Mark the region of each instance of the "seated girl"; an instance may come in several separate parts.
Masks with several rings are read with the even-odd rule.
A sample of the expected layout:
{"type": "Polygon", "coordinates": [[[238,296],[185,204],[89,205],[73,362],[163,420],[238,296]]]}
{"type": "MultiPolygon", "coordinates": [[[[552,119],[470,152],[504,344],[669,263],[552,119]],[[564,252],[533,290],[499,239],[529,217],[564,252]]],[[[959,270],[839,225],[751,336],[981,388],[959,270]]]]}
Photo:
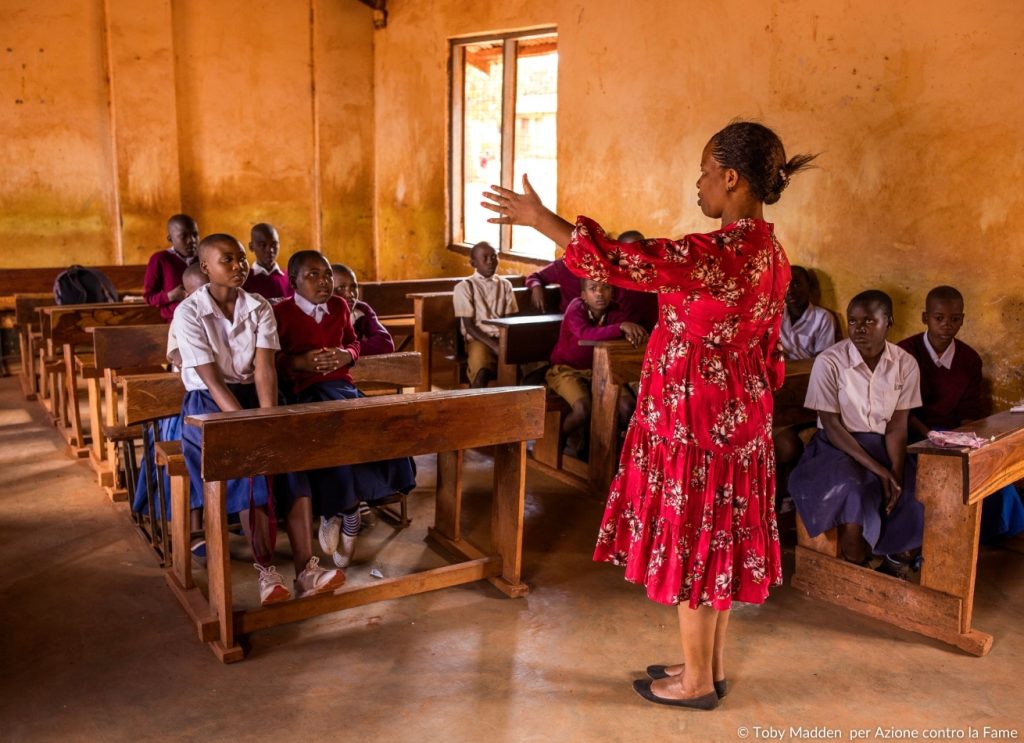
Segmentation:
{"type": "Polygon", "coordinates": [[[334,294],[344,300],[348,305],[351,315],[351,320],[360,348],[360,355],[365,356],[393,353],[395,349],[395,344],[389,332],[380,322],[376,313],[370,305],[359,298],[359,288],[355,272],[346,265],[336,263],[331,266],[334,277],[334,294]]]}
{"type": "Polygon", "coordinates": [[[835,344],[815,358],[804,406],[819,412],[818,430],[789,478],[789,492],[809,535],[814,537],[836,526],[844,559],[866,565],[872,554],[889,557],[882,567],[893,573],[905,574],[904,565],[913,559],[912,551],[920,549],[923,531],[923,508],[914,496],[914,466],[906,457],[909,411],[921,404],[918,366],[913,357],[885,338],[893,322],[891,298],[882,291],[869,290],[856,295],[847,308],[849,339],[835,344]]]}
{"type": "MultiPolygon", "coordinates": [[[[359,398],[363,396],[353,384],[350,369],[360,356],[360,346],[351,322],[348,303],[334,295],[333,267],[319,252],[307,250],[294,254],[288,264],[289,280],[295,291],[294,296],[274,306],[281,349],[278,359],[279,376],[285,396],[290,400],[302,403],[359,398]]],[[[338,567],[347,567],[351,561],[360,524],[359,501],[373,502],[400,493],[408,493],[416,485],[412,459],[403,458],[311,471],[309,477],[316,511],[321,517],[319,536],[321,546],[338,567]]]]}

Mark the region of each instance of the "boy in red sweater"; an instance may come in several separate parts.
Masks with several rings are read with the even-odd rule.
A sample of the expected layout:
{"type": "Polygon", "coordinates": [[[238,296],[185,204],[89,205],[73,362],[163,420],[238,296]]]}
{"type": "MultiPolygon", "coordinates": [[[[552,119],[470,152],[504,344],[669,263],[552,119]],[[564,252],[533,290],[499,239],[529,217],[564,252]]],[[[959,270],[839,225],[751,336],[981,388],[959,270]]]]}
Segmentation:
{"type": "MultiPolygon", "coordinates": [[[[592,341],[612,340],[623,337],[635,346],[646,341],[647,333],[641,326],[629,320],[629,315],[612,300],[614,290],[609,284],[583,278],[580,296],[570,302],[565,311],[558,341],[551,355],[551,366],[546,375],[546,384],[573,408],[563,422],[563,434],[574,434],[589,421],[591,409],[590,385],[593,362],[593,346],[579,344],[581,340],[592,341]]],[[[636,400],[626,386],[620,400],[620,416],[629,419],[636,400]]]]}
{"type": "Polygon", "coordinates": [[[265,223],[258,223],[251,228],[249,247],[256,259],[252,266],[248,277],[243,288],[246,292],[259,294],[273,303],[280,299],[292,296],[293,290],[290,285],[289,280],[276,261],[280,248],[278,231],[272,225],[265,223]]]}
{"type": "Polygon", "coordinates": [[[169,248],[156,252],[149,260],[144,277],[143,290],[145,301],[149,304],[158,308],[163,319],[169,324],[173,318],[175,309],[186,295],[182,282],[182,277],[185,270],[196,258],[196,252],[199,241],[199,229],[195,219],[182,213],[171,217],[167,222],[169,248]]]}

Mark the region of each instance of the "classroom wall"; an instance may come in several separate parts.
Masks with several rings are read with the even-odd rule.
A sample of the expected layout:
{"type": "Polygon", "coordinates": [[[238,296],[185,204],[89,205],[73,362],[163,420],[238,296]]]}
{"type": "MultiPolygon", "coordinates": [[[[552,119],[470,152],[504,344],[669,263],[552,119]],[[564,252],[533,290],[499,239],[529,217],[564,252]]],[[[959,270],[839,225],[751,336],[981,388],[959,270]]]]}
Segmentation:
{"type": "MultiPolygon", "coordinates": [[[[644,0],[507,0],[501,3],[389,0],[387,28],[372,30],[372,11],[355,0],[270,1],[178,0],[6,0],[0,6],[0,143],[5,177],[0,180],[0,267],[140,261],[163,244],[163,219],[177,207],[195,212],[203,230],[243,231],[257,215],[281,226],[286,251],[313,246],[351,261],[364,278],[394,279],[468,272],[465,256],[445,250],[448,39],[454,36],[556,24],[560,43],[558,208],[563,214],[590,213],[612,230],[638,228],[651,235],[713,229],[694,204],[698,157],[706,138],[734,117],[756,117],[777,129],[791,150],[821,152],[818,169],[798,177],[780,203],[767,210],[793,260],[816,268],[823,277],[825,303],[838,308],[863,287],[883,287],[897,300],[896,338],[916,331],[924,292],[937,282],[955,282],[968,298],[964,338],[983,353],[998,404],[1024,396],[1024,244],[1011,219],[1024,205],[1024,151],[1019,144],[1024,125],[1024,6],[1015,0],[983,0],[969,8],[951,0],[814,4],[808,0],[644,0]]],[[[503,271],[529,271],[531,266],[506,262],[503,271]]]]}
{"type": "Polygon", "coordinates": [[[324,0],[293,2],[238,0],[5,0],[0,6],[0,144],[6,176],[0,180],[0,266],[15,267],[145,262],[153,251],[166,245],[166,217],[181,210],[196,216],[202,232],[225,231],[248,241],[248,229],[255,220],[275,223],[281,234],[283,259],[298,249],[323,248],[332,258],[349,260],[364,274],[375,270],[372,211],[373,129],[372,11],[359,3],[324,0]]]}
{"type": "Polygon", "coordinates": [[[638,228],[648,234],[676,235],[715,228],[695,206],[699,156],[708,137],[734,117],[754,117],[776,128],[791,151],[821,152],[818,168],[795,179],[781,201],[766,211],[793,260],[816,268],[823,277],[825,303],[840,309],[859,290],[878,286],[894,295],[897,317],[893,340],[919,330],[924,293],[936,283],[954,282],[966,295],[968,319],[961,336],[982,353],[998,405],[1024,397],[1024,237],[1012,218],[1024,208],[1024,149],[1019,144],[1024,125],[1024,6],[1015,0],[986,0],[969,7],[951,0],[909,0],[905,2],[815,3],[805,0],[649,1],[625,4],[615,0],[511,0],[501,3],[463,3],[420,0],[390,0],[388,28],[375,32],[376,209],[382,274],[413,277],[426,268],[443,274],[459,268],[464,258],[444,251],[447,38],[556,23],[559,31],[559,212],[591,214],[611,230],[638,228]]]}

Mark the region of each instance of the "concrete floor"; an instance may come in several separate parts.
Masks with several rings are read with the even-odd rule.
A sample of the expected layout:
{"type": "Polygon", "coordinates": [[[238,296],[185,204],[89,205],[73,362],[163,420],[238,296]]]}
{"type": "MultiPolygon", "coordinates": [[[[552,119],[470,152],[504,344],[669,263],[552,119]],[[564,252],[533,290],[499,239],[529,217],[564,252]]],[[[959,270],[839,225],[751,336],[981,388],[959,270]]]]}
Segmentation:
{"type": "MultiPolygon", "coordinates": [[[[877,727],[968,737],[972,726],[984,737],[984,727],[1022,729],[1021,669],[1024,658],[1024,555],[998,550],[982,552],[974,626],[996,635],[992,654],[981,659],[780,588],[764,607],[739,607],[731,623],[730,696],[711,713],[654,706],[637,697],[629,686],[647,664],[679,659],[674,610],[653,604],[615,568],[589,561],[602,503],[530,473],[524,574],[534,591],[525,599],[509,601],[486,583],[396,600],[255,634],[246,662],[224,667],[196,639],[154,561],[128,521],[126,505],[109,503],[85,462],[69,460],[36,403],[22,403],[15,379],[0,382],[0,740],[265,740],[632,741],[661,739],[715,741],[768,740],[769,727],[782,728],[782,739],[800,739],[798,728],[833,727],[848,741],[851,729],[868,729],[867,740],[876,740],[877,727]]],[[[367,582],[372,565],[394,575],[418,565],[442,564],[421,540],[432,513],[433,465],[426,457],[412,502],[414,525],[401,535],[380,523],[360,545],[350,581],[367,582]]],[[[486,523],[488,459],[469,457],[466,520],[470,538],[486,523]]],[[[236,568],[240,602],[255,601],[251,568],[240,558],[236,568]]]]}

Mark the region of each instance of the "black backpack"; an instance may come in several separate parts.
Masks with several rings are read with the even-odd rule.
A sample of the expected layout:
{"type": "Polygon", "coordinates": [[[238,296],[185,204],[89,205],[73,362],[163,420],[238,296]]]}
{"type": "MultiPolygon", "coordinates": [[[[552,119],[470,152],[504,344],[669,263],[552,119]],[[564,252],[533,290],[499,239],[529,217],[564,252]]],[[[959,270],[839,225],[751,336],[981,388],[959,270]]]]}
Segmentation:
{"type": "Polygon", "coordinates": [[[57,305],[88,304],[118,302],[118,293],[108,278],[102,272],[78,265],[73,265],[58,275],[54,283],[54,297],[57,305]]]}

